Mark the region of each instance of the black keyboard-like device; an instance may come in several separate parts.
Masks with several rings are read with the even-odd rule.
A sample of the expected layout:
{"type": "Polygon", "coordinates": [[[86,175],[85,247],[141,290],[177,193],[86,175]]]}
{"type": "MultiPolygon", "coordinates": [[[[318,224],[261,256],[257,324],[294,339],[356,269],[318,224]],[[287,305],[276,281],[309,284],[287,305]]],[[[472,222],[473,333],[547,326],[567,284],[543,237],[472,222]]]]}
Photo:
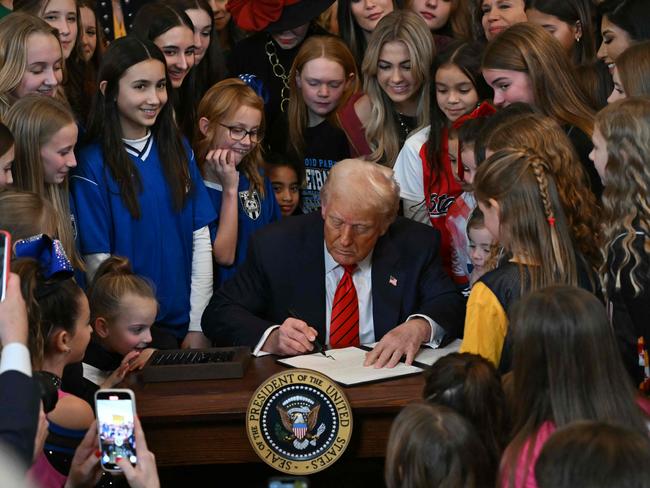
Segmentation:
{"type": "Polygon", "coordinates": [[[142,370],[144,382],[184,381],[206,379],[239,378],[243,377],[250,358],[250,349],[246,347],[229,347],[225,348],[161,350],[154,352],[142,370]]]}

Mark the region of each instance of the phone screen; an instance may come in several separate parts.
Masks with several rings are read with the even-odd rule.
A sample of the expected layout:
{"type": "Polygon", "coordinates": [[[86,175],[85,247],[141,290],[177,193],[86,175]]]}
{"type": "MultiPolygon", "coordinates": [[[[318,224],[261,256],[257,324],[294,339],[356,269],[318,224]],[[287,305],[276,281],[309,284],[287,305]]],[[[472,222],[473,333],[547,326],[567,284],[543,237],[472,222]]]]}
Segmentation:
{"type": "Polygon", "coordinates": [[[134,427],[134,404],[132,394],[127,391],[114,391],[97,391],[96,408],[101,456],[101,465],[108,470],[121,470],[116,463],[116,458],[120,457],[130,461],[134,466],[137,462],[134,427]]]}
{"type": "Polygon", "coordinates": [[[0,302],[5,299],[9,270],[10,246],[8,233],[4,231],[0,231],[0,267],[1,265],[0,274],[0,302]]]}

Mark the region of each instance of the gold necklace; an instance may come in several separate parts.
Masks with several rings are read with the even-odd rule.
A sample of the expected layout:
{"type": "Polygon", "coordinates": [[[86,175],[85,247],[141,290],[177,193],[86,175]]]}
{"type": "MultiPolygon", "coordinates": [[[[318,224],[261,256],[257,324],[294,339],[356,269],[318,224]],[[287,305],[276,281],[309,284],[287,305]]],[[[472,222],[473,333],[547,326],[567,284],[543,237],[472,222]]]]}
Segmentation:
{"type": "Polygon", "coordinates": [[[265,46],[265,51],[272,68],[273,74],[283,82],[283,87],[280,94],[281,96],[281,102],[280,107],[282,112],[285,112],[289,102],[289,97],[290,89],[288,77],[284,66],[280,63],[275,46],[270,39],[265,46]]]}

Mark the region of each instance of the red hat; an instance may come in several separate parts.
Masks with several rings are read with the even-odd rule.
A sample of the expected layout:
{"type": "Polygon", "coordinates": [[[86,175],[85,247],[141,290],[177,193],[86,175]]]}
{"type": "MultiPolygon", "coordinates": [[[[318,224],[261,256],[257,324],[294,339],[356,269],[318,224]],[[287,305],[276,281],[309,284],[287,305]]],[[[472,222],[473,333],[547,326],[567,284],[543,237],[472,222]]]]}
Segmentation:
{"type": "Polygon", "coordinates": [[[309,22],[317,17],[331,5],[334,0],[229,0],[227,7],[238,26],[243,30],[257,32],[265,30],[269,32],[280,32],[296,28],[309,22]]]}

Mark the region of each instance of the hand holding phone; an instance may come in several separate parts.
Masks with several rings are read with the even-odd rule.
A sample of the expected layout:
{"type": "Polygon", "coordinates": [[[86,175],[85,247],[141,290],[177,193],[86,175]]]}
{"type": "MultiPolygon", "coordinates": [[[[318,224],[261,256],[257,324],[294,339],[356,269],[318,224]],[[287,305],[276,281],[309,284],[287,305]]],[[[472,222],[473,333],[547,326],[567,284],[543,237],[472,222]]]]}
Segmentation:
{"type": "Polygon", "coordinates": [[[136,416],[135,421],[135,433],[136,443],[138,447],[138,463],[134,468],[129,462],[124,459],[118,459],[117,463],[123,471],[128,483],[131,488],[160,488],[160,486],[154,454],[148,450],[145,437],[139,420],[136,416]]]}
{"type": "Polygon", "coordinates": [[[133,392],[127,389],[101,389],[96,392],[95,397],[98,436],[100,449],[100,462],[103,469],[112,472],[122,472],[117,463],[118,458],[123,459],[135,466],[138,461],[136,451],[135,422],[135,398],[133,392]]]}
{"type": "Polygon", "coordinates": [[[102,472],[99,463],[97,447],[97,423],[95,420],[90,426],[84,438],[75,451],[70,467],[69,473],[64,488],[75,488],[89,486],[95,486],[99,480],[102,472]]]}
{"type": "Polygon", "coordinates": [[[17,274],[10,273],[8,276],[8,282],[6,295],[6,299],[0,303],[0,343],[5,346],[11,343],[18,343],[27,345],[28,337],[28,316],[25,302],[21,293],[20,278],[17,274]]]}

